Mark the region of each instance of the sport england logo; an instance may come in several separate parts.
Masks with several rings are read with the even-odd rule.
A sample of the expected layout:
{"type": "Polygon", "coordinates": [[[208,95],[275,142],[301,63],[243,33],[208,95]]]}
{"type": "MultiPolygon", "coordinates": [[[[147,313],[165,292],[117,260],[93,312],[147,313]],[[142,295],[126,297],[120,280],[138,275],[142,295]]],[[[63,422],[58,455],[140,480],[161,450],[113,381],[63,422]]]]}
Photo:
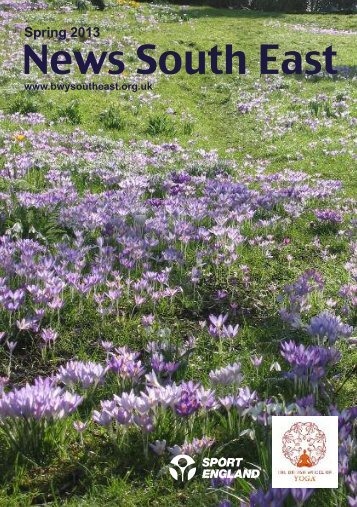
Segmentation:
{"type": "Polygon", "coordinates": [[[182,482],[186,480],[191,480],[194,476],[196,472],[196,467],[192,467],[192,465],[195,465],[195,461],[188,455],[181,454],[176,456],[171,460],[170,464],[175,466],[169,466],[169,471],[171,475],[175,480],[179,480],[179,477],[182,482]]]}
{"type": "Polygon", "coordinates": [[[272,421],[272,488],[338,488],[338,416],[273,416],[272,421]]]}
{"type": "MultiPolygon", "coordinates": [[[[218,457],[206,458],[208,457],[202,459],[201,465],[202,469],[198,475],[203,479],[210,479],[233,480],[238,478],[242,479],[243,478],[254,479],[258,478],[260,474],[260,470],[256,468],[247,468],[243,463],[243,458],[218,457]]],[[[189,456],[184,454],[181,454],[176,456],[172,459],[168,468],[171,475],[175,480],[179,480],[183,482],[191,480],[195,475],[197,470],[195,461],[189,456]]]]}

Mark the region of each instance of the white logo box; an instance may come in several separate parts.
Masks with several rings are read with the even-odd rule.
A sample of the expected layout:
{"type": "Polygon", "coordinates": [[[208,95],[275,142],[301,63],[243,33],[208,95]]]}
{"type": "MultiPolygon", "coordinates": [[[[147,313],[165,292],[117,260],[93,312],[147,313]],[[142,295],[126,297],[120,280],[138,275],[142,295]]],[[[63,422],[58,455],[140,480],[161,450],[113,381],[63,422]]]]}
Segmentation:
{"type": "Polygon", "coordinates": [[[338,488],[338,416],[272,416],[272,488],[338,488]]]}

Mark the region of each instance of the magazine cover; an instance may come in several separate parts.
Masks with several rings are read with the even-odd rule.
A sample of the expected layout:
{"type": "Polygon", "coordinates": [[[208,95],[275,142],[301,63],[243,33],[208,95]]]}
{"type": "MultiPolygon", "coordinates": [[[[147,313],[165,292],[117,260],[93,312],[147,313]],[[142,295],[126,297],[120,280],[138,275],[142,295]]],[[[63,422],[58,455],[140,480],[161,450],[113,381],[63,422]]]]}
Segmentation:
{"type": "Polygon", "coordinates": [[[357,152],[357,4],[355,0],[180,0],[147,2],[134,0],[0,0],[0,507],[52,506],[85,507],[357,507],[357,312],[357,152]]]}

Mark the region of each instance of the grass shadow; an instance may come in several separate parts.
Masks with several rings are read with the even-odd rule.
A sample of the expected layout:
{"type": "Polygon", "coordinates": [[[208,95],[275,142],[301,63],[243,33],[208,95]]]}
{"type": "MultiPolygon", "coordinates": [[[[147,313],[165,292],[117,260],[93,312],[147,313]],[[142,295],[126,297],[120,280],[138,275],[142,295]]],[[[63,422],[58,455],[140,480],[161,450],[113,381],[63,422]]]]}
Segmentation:
{"type": "Polygon", "coordinates": [[[246,9],[230,8],[218,8],[206,6],[202,7],[196,6],[192,6],[187,12],[190,18],[203,18],[207,17],[212,18],[222,18],[222,17],[235,19],[238,18],[246,19],[275,18],[284,17],[286,13],[280,12],[271,12],[255,11],[246,9]]]}

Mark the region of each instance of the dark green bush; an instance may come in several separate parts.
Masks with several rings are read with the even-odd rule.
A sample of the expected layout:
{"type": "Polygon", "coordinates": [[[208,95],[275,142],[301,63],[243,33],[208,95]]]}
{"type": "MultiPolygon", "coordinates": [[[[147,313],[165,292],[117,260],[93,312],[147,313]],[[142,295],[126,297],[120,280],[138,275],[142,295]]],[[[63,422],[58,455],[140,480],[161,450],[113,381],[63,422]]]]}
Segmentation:
{"type": "Polygon", "coordinates": [[[64,106],[59,108],[57,114],[57,120],[63,120],[73,125],[76,125],[81,123],[81,116],[79,108],[79,101],[77,100],[73,100],[64,106]]]}
{"type": "Polygon", "coordinates": [[[326,11],[324,12],[335,11],[352,11],[356,3],[356,0],[311,0],[311,10],[315,12],[321,12],[326,11]]]}
{"type": "Polygon", "coordinates": [[[104,0],[91,0],[92,5],[96,7],[100,10],[104,10],[105,9],[105,5],[104,0]]]}
{"type": "Polygon", "coordinates": [[[122,116],[118,110],[112,109],[108,109],[101,112],[98,117],[99,121],[102,123],[105,128],[115,130],[121,130],[125,127],[125,122],[122,116]]]}
{"type": "Polygon", "coordinates": [[[25,94],[21,93],[20,95],[15,96],[15,98],[9,103],[8,108],[8,113],[15,113],[17,112],[22,114],[35,113],[39,111],[39,106],[36,100],[29,94],[25,94]]]}
{"type": "Polygon", "coordinates": [[[228,8],[247,9],[270,12],[294,12],[298,13],[309,12],[336,11],[353,11],[357,0],[170,0],[169,3],[195,5],[205,5],[218,8],[228,8]]]}
{"type": "Polygon", "coordinates": [[[306,12],[308,5],[308,0],[253,0],[251,4],[251,8],[255,10],[268,11],[291,12],[306,12]]]}
{"type": "Polygon", "coordinates": [[[163,115],[157,114],[149,118],[147,131],[151,136],[166,135],[173,135],[175,131],[175,127],[171,119],[167,115],[163,115]]]}

